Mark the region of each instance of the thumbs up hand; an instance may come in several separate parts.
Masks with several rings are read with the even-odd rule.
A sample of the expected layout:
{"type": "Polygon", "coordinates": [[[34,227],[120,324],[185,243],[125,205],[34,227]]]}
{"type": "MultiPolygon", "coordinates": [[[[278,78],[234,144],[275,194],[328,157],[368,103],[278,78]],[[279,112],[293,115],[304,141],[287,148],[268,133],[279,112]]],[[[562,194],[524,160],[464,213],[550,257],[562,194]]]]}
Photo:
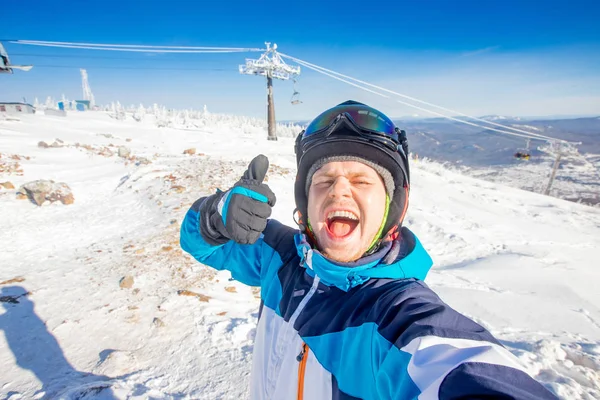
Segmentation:
{"type": "Polygon", "coordinates": [[[210,244],[220,244],[232,239],[239,244],[252,244],[256,242],[265,228],[276,199],[275,195],[267,185],[263,183],[269,166],[268,158],[263,155],[258,155],[251,162],[240,180],[229,190],[209,197],[201,207],[200,228],[202,234],[210,244]]]}

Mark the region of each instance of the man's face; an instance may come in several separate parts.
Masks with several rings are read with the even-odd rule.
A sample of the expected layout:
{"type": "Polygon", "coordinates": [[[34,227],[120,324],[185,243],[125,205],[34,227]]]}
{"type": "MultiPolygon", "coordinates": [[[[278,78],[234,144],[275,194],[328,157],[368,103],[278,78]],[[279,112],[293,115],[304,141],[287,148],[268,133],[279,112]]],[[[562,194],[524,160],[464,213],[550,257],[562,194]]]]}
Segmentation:
{"type": "Polygon", "coordinates": [[[374,169],[362,163],[356,161],[328,162],[313,175],[308,195],[308,217],[320,251],[330,259],[342,262],[354,261],[360,258],[368,249],[383,222],[386,200],[386,190],[382,179],[374,169]]]}

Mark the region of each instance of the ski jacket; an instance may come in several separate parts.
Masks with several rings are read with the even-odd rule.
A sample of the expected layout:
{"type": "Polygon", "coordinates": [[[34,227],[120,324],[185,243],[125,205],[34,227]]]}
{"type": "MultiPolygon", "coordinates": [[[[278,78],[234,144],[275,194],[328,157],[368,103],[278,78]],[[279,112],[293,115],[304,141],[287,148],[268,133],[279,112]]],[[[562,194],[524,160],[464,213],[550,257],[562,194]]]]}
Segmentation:
{"type": "Polygon", "coordinates": [[[181,227],[181,247],[199,261],[218,270],[229,269],[233,278],[245,284],[261,287],[261,304],[254,346],[251,382],[251,399],[460,399],[465,398],[556,399],[553,395],[524,371],[515,357],[482,327],[449,307],[422,281],[433,263],[414,234],[403,227],[400,240],[388,243],[376,252],[353,263],[335,263],[311,247],[303,234],[274,220],[270,220],[260,239],[252,245],[241,245],[231,241],[219,246],[208,245],[199,232],[199,199],[189,210],[181,227]]]}

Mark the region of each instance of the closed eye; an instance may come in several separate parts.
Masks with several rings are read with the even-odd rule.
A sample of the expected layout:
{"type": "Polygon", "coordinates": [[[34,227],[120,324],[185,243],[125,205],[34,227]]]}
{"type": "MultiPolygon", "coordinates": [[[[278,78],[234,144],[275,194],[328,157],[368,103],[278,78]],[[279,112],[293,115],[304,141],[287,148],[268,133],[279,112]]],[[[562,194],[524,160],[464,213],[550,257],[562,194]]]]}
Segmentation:
{"type": "Polygon", "coordinates": [[[357,185],[363,185],[361,186],[371,185],[372,183],[372,182],[365,180],[359,180],[352,182],[357,185]]]}
{"type": "Polygon", "coordinates": [[[317,181],[313,184],[318,185],[331,185],[333,182],[333,180],[319,180],[321,181],[317,181]]]}

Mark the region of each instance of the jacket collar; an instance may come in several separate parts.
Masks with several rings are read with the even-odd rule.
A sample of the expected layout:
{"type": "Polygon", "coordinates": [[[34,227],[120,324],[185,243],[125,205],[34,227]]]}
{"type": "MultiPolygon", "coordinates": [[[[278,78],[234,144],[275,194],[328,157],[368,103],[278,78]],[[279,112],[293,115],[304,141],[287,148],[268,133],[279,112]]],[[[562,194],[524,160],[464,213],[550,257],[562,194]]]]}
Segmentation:
{"type": "Polygon", "coordinates": [[[295,241],[297,252],[301,259],[301,266],[305,267],[311,276],[319,276],[321,282],[329,286],[335,286],[345,291],[361,284],[371,278],[380,278],[403,279],[413,278],[424,280],[433,263],[431,258],[415,235],[408,229],[403,227],[399,238],[393,242],[386,242],[377,252],[350,263],[343,263],[334,261],[327,258],[321,253],[310,246],[305,235],[301,233],[295,234],[295,241]]]}

